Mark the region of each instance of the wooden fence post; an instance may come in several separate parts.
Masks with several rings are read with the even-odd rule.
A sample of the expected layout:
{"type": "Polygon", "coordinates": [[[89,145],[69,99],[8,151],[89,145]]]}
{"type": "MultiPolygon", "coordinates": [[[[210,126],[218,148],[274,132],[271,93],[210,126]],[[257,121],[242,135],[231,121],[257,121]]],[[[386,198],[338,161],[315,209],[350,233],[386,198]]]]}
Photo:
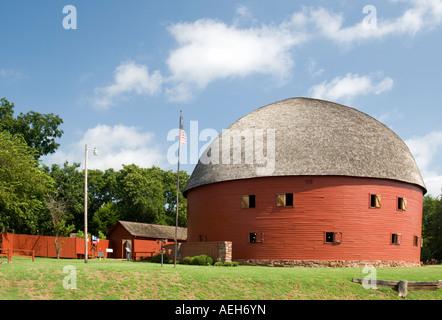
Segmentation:
{"type": "Polygon", "coordinates": [[[406,280],[400,280],[398,284],[398,293],[399,297],[404,298],[405,298],[408,292],[408,281],[406,280]]]}

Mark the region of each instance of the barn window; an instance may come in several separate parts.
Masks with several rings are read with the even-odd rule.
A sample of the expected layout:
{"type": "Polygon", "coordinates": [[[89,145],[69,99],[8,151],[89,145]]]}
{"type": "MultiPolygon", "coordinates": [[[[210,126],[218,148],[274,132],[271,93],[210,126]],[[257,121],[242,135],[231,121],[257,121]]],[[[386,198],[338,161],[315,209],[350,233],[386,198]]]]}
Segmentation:
{"type": "Polygon", "coordinates": [[[325,243],[331,243],[340,244],[342,241],[342,233],[340,232],[325,232],[325,243]]]}
{"type": "Polygon", "coordinates": [[[391,234],[391,244],[400,245],[402,240],[402,235],[400,234],[391,234]]]}
{"type": "Polygon", "coordinates": [[[255,233],[249,233],[249,243],[262,243],[264,239],[263,234],[264,233],[259,233],[253,232],[255,233]]]}
{"type": "Polygon", "coordinates": [[[413,244],[415,247],[419,247],[420,241],[420,236],[414,236],[414,239],[413,244]]]}
{"type": "Polygon", "coordinates": [[[398,197],[397,210],[399,210],[406,211],[407,209],[407,199],[405,198],[398,197]]]}
{"type": "Polygon", "coordinates": [[[241,208],[255,208],[255,200],[256,196],[254,195],[243,195],[241,198],[241,208]]]}
{"type": "Polygon", "coordinates": [[[280,207],[289,206],[293,206],[293,193],[278,193],[277,196],[277,206],[280,207]]]}
{"type": "Polygon", "coordinates": [[[371,194],[370,195],[370,207],[373,208],[380,208],[381,206],[381,195],[371,194]]]}

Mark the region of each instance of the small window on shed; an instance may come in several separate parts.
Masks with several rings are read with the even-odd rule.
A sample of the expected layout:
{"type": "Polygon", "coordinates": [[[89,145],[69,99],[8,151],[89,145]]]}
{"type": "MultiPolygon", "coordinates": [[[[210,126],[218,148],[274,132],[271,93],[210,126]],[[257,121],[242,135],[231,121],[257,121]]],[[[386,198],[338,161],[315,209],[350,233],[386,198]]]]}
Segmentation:
{"type": "Polygon", "coordinates": [[[241,208],[255,208],[255,195],[243,195],[241,198],[241,208]]]}
{"type": "Polygon", "coordinates": [[[400,234],[391,234],[391,244],[398,245],[400,245],[402,240],[402,235],[400,234]]]}
{"type": "Polygon", "coordinates": [[[325,232],[325,243],[331,243],[340,244],[342,241],[342,232],[325,232]]]}
{"type": "Polygon", "coordinates": [[[398,204],[397,209],[399,210],[406,211],[407,209],[407,199],[405,198],[398,197],[398,204]]]}
{"type": "Polygon", "coordinates": [[[370,195],[370,207],[373,208],[380,208],[381,206],[381,195],[371,194],[370,195]]]}
{"type": "Polygon", "coordinates": [[[277,205],[278,207],[289,206],[293,206],[293,193],[280,193],[278,194],[277,195],[277,205]]]}
{"type": "Polygon", "coordinates": [[[264,239],[263,234],[264,233],[260,233],[254,232],[253,233],[249,233],[249,243],[262,243],[264,239]]]}

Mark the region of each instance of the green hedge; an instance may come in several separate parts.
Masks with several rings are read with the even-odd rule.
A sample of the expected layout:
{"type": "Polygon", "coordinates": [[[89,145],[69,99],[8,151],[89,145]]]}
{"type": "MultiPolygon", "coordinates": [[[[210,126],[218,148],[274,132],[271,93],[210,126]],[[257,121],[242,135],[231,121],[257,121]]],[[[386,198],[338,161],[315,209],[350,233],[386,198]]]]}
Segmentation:
{"type": "MultiPolygon", "coordinates": [[[[177,263],[180,263],[188,265],[201,265],[205,266],[210,265],[219,266],[234,267],[238,266],[238,262],[235,261],[231,262],[226,262],[224,263],[220,261],[214,262],[213,258],[207,255],[197,255],[199,256],[188,257],[188,256],[183,258],[182,261],[177,261],[177,263]]],[[[161,255],[155,255],[150,261],[150,262],[159,263],[161,262],[161,255]]],[[[164,260],[163,263],[167,264],[174,263],[174,260],[166,259],[164,256],[164,260]]]]}
{"type": "Polygon", "coordinates": [[[199,255],[191,258],[190,263],[192,265],[212,265],[214,262],[213,258],[207,255],[199,255]]]}

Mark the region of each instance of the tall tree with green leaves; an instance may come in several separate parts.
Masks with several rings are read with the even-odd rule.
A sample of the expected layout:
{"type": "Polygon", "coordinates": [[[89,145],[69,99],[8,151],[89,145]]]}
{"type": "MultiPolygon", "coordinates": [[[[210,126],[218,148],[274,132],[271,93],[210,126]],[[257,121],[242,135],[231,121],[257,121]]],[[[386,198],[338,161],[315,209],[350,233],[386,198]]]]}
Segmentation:
{"type": "Polygon", "coordinates": [[[158,167],[154,167],[147,169],[138,167],[134,164],[129,165],[123,165],[123,169],[120,170],[116,179],[119,187],[116,191],[117,205],[121,218],[129,221],[159,224],[165,224],[164,214],[164,208],[166,201],[163,195],[164,191],[162,180],[161,171],[158,167]]]}
{"type": "MultiPolygon", "coordinates": [[[[165,211],[165,217],[167,225],[175,226],[176,216],[177,194],[177,172],[171,170],[167,171],[163,171],[164,196],[167,204],[164,209],[165,211]]],[[[182,195],[185,189],[190,176],[186,171],[180,171],[180,178],[178,205],[178,226],[183,227],[187,227],[187,199],[182,195]]]]}
{"type": "Polygon", "coordinates": [[[50,222],[46,212],[45,202],[46,198],[53,190],[53,180],[38,168],[38,162],[35,158],[35,151],[30,147],[26,143],[21,136],[13,136],[4,131],[0,133],[0,228],[4,228],[7,230],[13,230],[18,233],[29,233],[34,234],[39,230],[48,229],[50,222]]]}
{"type": "Polygon", "coordinates": [[[442,198],[438,197],[434,198],[429,195],[424,196],[423,209],[422,234],[423,241],[422,254],[422,260],[425,261],[434,259],[442,261],[442,198]]]}
{"type": "Polygon", "coordinates": [[[120,217],[116,204],[112,202],[109,202],[105,204],[94,213],[91,223],[91,233],[96,234],[102,239],[104,234],[105,237],[112,227],[116,224],[120,217]]]}
{"type": "Polygon", "coordinates": [[[55,139],[60,138],[64,132],[58,128],[64,122],[59,116],[52,113],[46,114],[39,113],[34,111],[30,111],[25,114],[21,113],[16,117],[14,117],[14,103],[10,103],[6,98],[0,98],[0,131],[6,131],[13,135],[21,135],[29,146],[37,152],[33,155],[37,159],[44,155],[50,154],[55,152],[59,146],[55,139]]]}
{"type": "Polygon", "coordinates": [[[53,164],[50,168],[42,164],[42,170],[54,180],[54,191],[58,199],[68,199],[67,203],[65,204],[65,208],[76,228],[81,228],[84,224],[84,173],[78,170],[80,163],[73,163],[71,166],[67,161],[63,165],[53,164]]]}

